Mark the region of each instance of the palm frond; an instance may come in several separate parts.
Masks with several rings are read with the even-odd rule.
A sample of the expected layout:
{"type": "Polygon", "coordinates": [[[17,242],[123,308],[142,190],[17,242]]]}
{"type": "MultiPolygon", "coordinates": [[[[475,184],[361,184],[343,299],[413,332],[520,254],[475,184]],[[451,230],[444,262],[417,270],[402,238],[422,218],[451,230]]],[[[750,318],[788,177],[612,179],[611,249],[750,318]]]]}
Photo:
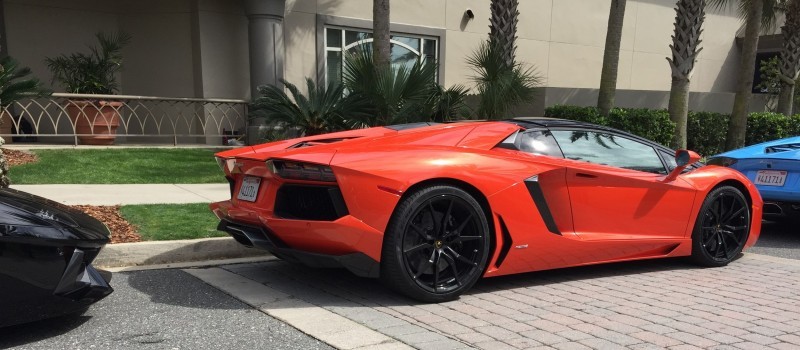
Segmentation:
{"type": "Polygon", "coordinates": [[[475,74],[472,78],[476,85],[477,91],[481,98],[477,113],[483,118],[496,119],[509,117],[508,113],[514,107],[520,104],[533,101],[535,94],[535,89],[540,83],[541,79],[532,67],[517,63],[510,67],[506,65],[499,48],[487,41],[481,44],[472,56],[468,57],[467,62],[475,74]]]}
{"type": "Polygon", "coordinates": [[[42,83],[36,78],[31,76],[31,70],[27,67],[21,67],[17,61],[9,56],[0,59],[0,65],[3,69],[0,69],[0,106],[5,107],[25,97],[36,97],[50,95],[49,91],[43,88],[42,83]]]}
{"type": "MultiPolygon", "coordinates": [[[[785,7],[781,5],[787,0],[761,0],[763,4],[761,20],[761,30],[769,32],[775,29],[776,27],[779,14],[784,13],[785,7]]],[[[710,7],[717,10],[728,10],[734,7],[736,7],[739,18],[745,21],[751,12],[750,9],[754,0],[707,0],[710,7]]]]}

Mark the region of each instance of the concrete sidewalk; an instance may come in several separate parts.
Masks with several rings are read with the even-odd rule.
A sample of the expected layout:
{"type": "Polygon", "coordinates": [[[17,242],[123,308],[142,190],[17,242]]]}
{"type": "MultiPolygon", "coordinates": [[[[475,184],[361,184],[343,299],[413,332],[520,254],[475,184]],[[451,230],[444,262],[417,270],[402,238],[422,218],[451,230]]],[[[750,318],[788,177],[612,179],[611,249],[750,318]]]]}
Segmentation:
{"type": "Polygon", "coordinates": [[[10,188],[41,196],[68,205],[119,205],[142,204],[167,204],[208,203],[230,199],[229,184],[117,184],[87,185],[65,184],[27,185],[16,185],[12,184],[10,188]]]}

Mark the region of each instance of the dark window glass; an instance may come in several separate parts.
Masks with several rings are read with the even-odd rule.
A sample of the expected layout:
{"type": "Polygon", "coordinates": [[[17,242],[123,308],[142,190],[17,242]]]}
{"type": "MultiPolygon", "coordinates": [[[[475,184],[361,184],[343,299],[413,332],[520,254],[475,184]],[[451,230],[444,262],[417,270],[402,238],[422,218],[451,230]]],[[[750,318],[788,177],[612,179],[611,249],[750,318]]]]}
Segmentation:
{"type": "Polygon", "coordinates": [[[326,36],[327,40],[326,47],[337,47],[337,48],[342,46],[342,39],[341,30],[327,28],[326,31],[326,36]]]}
{"type": "Polygon", "coordinates": [[[666,162],[668,167],[668,171],[671,171],[677,167],[677,165],[674,152],[672,154],[662,151],[661,152],[662,156],[666,162]]]}
{"type": "Polygon", "coordinates": [[[434,40],[425,40],[424,42],[423,53],[425,56],[425,60],[435,61],[436,57],[436,48],[437,42],[434,40]]]}
{"type": "Polygon", "coordinates": [[[347,30],[345,33],[346,42],[345,45],[349,45],[354,43],[365,39],[372,38],[372,33],[356,31],[347,30]]]}
{"type": "Polygon", "coordinates": [[[328,51],[326,61],[327,59],[327,78],[329,83],[334,82],[342,82],[342,51],[328,51]]]}
{"type": "Polygon", "coordinates": [[[634,170],[662,174],[666,173],[664,166],[654,148],[648,145],[608,133],[578,130],[560,130],[552,132],[560,147],[565,157],[570,159],[634,170]]]}

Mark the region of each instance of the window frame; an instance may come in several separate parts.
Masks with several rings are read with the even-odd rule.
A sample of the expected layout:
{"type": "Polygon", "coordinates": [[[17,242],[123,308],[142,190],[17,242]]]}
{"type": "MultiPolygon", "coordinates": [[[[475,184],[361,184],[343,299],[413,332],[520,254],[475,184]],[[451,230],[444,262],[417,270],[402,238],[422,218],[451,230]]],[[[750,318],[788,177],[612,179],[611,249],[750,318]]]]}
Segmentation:
{"type": "MultiPolygon", "coordinates": [[[[326,28],[333,27],[368,32],[372,32],[373,25],[372,21],[353,18],[316,14],[316,38],[317,66],[316,76],[318,81],[323,81],[327,82],[327,47],[326,28]]],[[[425,37],[437,40],[436,56],[439,63],[438,67],[437,82],[444,82],[445,73],[446,51],[446,28],[428,27],[394,23],[390,23],[390,34],[395,35],[414,37],[425,37]]]]}
{"type": "MultiPolygon", "coordinates": [[[[372,34],[372,29],[368,28],[357,28],[334,25],[328,25],[323,28],[324,52],[323,62],[325,75],[324,76],[326,85],[330,83],[328,75],[328,52],[340,52],[343,61],[345,52],[357,46],[373,42],[373,37],[359,40],[347,45],[346,35],[347,31],[356,32],[360,32],[372,34]],[[328,45],[328,30],[340,31],[341,35],[341,46],[335,47],[328,45]]],[[[390,32],[390,36],[397,36],[410,38],[420,40],[419,51],[402,42],[390,38],[390,44],[398,45],[412,52],[418,56],[420,62],[425,62],[428,55],[424,54],[426,41],[433,41],[436,45],[434,53],[434,60],[438,63],[440,48],[439,46],[440,38],[428,35],[413,34],[390,32]]],[[[439,80],[437,75],[437,83],[439,80]]]]}

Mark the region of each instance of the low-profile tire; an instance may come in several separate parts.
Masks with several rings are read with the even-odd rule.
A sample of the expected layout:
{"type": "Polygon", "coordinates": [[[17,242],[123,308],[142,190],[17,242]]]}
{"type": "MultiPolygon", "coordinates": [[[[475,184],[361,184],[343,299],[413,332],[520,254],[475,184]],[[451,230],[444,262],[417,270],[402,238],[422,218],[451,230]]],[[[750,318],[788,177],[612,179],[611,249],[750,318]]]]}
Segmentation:
{"type": "Polygon", "coordinates": [[[395,210],[384,237],[381,261],[381,278],[387,286],[414,299],[426,302],[441,302],[453,300],[472,287],[483,273],[488,259],[490,247],[490,231],[484,208],[467,192],[457,187],[442,185],[437,185],[420,189],[404,198],[395,210]]]}
{"type": "Polygon", "coordinates": [[[736,258],[742,250],[749,236],[751,217],[750,209],[746,199],[739,189],[731,186],[722,186],[711,191],[704,201],[697,218],[692,236],[692,260],[700,265],[712,267],[725,266],[736,258]]]}

